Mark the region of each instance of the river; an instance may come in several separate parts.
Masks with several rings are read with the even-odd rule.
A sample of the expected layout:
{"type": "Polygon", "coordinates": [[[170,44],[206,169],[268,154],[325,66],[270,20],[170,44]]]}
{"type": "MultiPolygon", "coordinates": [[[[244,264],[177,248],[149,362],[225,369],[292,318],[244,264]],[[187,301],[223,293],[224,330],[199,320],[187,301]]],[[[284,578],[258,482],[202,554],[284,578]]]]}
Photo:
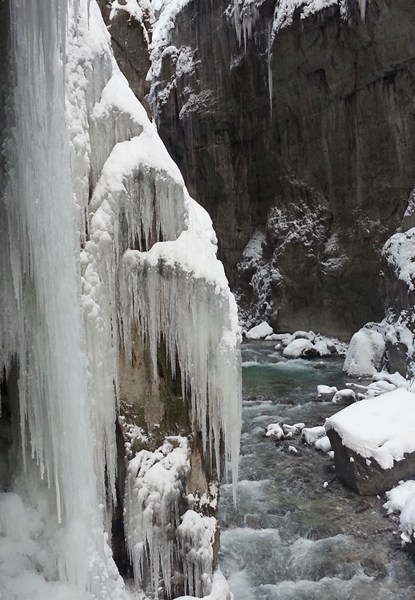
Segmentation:
{"type": "Polygon", "coordinates": [[[411,600],[415,597],[415,566],[399,548],[399,537],[392,532],[398,527],[382,510],[383,498],[359,496],[346,488],[336,479],[333,462],[329,457],[302,443],[299,437],[277,444],[274,439],[263,436],[266,425],[277,422],[292,424],[303,421],[307,426],[322,425],[325,418],[340,409],[332,404],[315,402],[317,384],[344,386],[345,380],[341,372],[342,358],[325,359],[323,368],[317,368],[318,360],[286,360],[274,352],[274,343],[252,342],[243,345],[243,421],[237,506],[233,505],[231,485],[221,485],[220,515],[221,527],[221,567],[230,584],[236,600],[411,600]],[[288,449],[289,445],[296,447],[297,455],[288,449]]]}

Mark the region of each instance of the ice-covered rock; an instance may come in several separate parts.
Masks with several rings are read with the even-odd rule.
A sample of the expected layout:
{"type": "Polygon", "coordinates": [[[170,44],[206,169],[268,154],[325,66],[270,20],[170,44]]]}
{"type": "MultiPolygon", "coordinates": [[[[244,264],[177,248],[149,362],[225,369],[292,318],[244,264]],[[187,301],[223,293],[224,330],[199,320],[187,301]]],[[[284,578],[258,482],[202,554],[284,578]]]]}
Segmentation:
{"type": "Polygon", "coordinates": [[[373,376],[380,368],[385,351],[385,343],[383,335],[379,332],[368,328],[363,328],[354,334],[351,340],[346,354],[343,371],[349,375],[355,377],[373,376]]]}
{"type": "Polygon", "coordinates": [[[273,330],[268,323],[264,321],[258,325],[249,330],[246,334],[247,339],[257,340],[265,338],[273,334],[273,330]]]}

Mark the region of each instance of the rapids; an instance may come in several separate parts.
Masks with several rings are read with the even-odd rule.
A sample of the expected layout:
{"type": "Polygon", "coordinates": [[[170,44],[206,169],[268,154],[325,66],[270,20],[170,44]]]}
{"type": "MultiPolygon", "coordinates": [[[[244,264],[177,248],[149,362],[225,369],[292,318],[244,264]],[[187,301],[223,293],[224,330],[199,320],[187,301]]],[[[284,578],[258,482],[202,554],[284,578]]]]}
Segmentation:
{"type": "Polygon", "coordinates": [[[339,358],[325,360],[325,368],[317,369],[315,360],[286,360],[274,352],[272,343],[253,342],[243,345],[243,422],[240,463],[240,478],[237,491],[238,502],[235,510],[230,486],[225,484],[221,489],[220,515],[221,525],[221,568],[230,583],[236,600],[370,600],[414,599],[415,573],[412,563],[399,548],[399,538],[393,535],[395,524],[384,514],[382,498],[358,496],[335,479],[334,466],[329,457],[302,443],[298,437],[278,444],[273,439],[264,437],[265,427],[272,422],[289,423],[305,422],[307,426],[322,425],[325,418],[337,410],[331,403],[314,403],[317,384],[335,385],[340,389],[346,381],[341,371],[343,361],[339,358]],[[288,452],[288,445],[294,445],[299,454],[288,452]]]}

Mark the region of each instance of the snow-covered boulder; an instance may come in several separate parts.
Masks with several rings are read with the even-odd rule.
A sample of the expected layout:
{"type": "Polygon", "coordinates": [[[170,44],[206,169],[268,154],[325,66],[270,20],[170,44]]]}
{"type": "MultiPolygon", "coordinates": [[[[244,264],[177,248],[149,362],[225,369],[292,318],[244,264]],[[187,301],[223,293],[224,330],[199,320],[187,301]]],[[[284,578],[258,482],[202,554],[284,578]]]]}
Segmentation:
{"type": "Polygon", "coordinates": [[[359,377],[372,376],[380,369],[383,356],[385,352],[385,342],[382,334],[377,331],[366,328],[362,328],[358,332],[354,334],[351,340],[346,354],[343,371],[350,376],[359,377]]]}
{"type": "Polygon", "coordinates": [[[295,339],[286,346],[283,351],[283,356],[287,358],[297,358],[304,357],[317,356],[317,353],[312,342],[308,339],[303,338],[295,339]]]}
{"type": "Polygon", "coordinates": [[[270,424],[267,426],[265,435],[268,437],[275,437],[279,440],[283,439],[285,436],[284,432],[279,423],[273,423],[275,424],[270,424]]]}
{"type": "Polygon", "coordinates": [[[327,357],[332,355],[333,353],[331,349],[334,347],[332,345],[328,346],[328,340],[323,338],[319,338],[314,341],[314,346],[319,356],[323,358],[323,357],[327,357]]]}
{"type": "Polygon", "coordinates": [[[336,474],[347,484],[363,495],[378,494],[390,488],[400,480],[409,478],[415,469],[415,394],[400,388],[376,397],[366,398],[343,409],[328,419],[325,425],[335,455],[336,474]]]}
{"type": "Polygon", "coordinates": [[[303,423],[297,423],[293,425],[285,424],[282,425],[282,426],[284,433],[287,437],[288,434],[296,435],[301,433],[305,426],[305,424],[303,423]]]}
{"type": "Polygon", "coordinates": [[[264,321],[258,325],[249,330],[246,334],[246,339],[256,340],[263,339],[273,334],[273,330],[268,323],[264,321]]]}
{"type": "Polygon", "coordinates": [[[415,523],[415,480],[408,480],[406,481],[400,481],[398,485],[392,489],[386,492],[387,502],[382,506],[389,512],[387,514],[400,513],[400,523],[401,537],[404,544],[410,543],[414,541],[415,523]]]}
{"type": "Polygon", "coordinates": [[[337,391],[332,398],[332,402],[336,404],[348,404],[352,403],[356,401],[356,396],[355,392],[351,389],[348,388],[337,391]]]}
{"type": "Polygon", "coordinates": [[[329,402],[331,401],[338,390],[335,386],[319,385],[317,387],[317,400],[323,402],[329,402]]]}
{"type": "Polygon", "coordinates": [[[329,439],[327,435],[325,436],[320,438],[314,443],[316,450],[319,450],[325,453],[327,453],[331,451],[331,444],[329,439]]]}
{"type": "Polygon", "coordinates": [[[305,331],[300,330],[293,333],[293,339],[307,339],[313,342],[315,340],[316,334],[312,331],[307,332],[305,331]]]}
{"type": "Polygon", "coordinates": [[[309,445],[314,445],[317,440],[327,435],[326,430],[324,426],[315,426],[317,427],[305,428],[302,429],[302,437],[305,442],[309,445]]]}

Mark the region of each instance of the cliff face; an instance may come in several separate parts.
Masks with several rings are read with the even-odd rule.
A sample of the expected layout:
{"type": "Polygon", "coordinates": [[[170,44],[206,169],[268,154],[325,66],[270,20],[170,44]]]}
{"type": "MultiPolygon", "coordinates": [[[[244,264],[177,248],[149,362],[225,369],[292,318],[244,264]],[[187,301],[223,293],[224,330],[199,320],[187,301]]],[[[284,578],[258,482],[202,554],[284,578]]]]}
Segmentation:
{"type": "Polygon", "coordinates": [[[415,177],[415,102],[415,8],[411,0],[373,0],[367,4],[363,21],[359,3],[350,0],[342,14],[337,4],[301,20],[297,10],[290,25],[271,35],[276,0],[257,2],[245,36],[240,45],[228,2],[190,1],[179,14],[168,41],[177,51],[164,51],[159,79],[153,83],[153,100],[157,108],[159,132],[184,174],[189,187],[212,215],[220,245],[220,254],[232,284],[240,290],[243,303],[252,316],[266,316],[280,329],[312,328],[346,337],[365,322],[381,318],[384,300],[379,286],[382,246],[400,224],[415,177]],[[178,58],[185,48],[192,50],[193,68],[178,72],[178,58]],[[243,250],[254,233],[255,237],[242,257],[243,250]]]}

